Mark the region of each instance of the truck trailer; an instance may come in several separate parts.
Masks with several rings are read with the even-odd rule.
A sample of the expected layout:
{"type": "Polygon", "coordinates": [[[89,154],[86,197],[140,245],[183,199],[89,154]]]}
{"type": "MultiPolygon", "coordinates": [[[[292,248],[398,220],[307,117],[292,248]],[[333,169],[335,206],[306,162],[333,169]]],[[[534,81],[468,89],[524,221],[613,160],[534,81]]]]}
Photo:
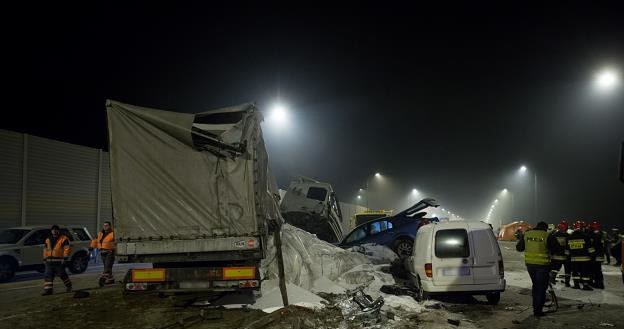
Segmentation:
{"type": "Polygon", "coordinates": [[[266,255],[267,238],[284,223],[279,210],[277,185],[269,169],[269,162],[263,139],[261,127],[262,116],[252,103],[194,114],[165,111],[135,106],[110,100],[106,103],[109,135],[113,220],[117,241],[117,258],[120,263],[153,263],[152,268],[129,270],[124,279],[125,292],[151,291],[168,292],[204,291],[219,292],[260,290],[260,262],[266,255]]]}

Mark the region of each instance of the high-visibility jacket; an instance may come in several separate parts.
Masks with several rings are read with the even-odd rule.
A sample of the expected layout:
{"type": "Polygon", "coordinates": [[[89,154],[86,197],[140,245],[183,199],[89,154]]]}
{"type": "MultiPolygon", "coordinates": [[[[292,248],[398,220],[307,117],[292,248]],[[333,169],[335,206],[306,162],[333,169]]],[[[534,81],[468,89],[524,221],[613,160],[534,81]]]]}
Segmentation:
{"type": "Polygon", "coordinates": [[[549,265],[550,261],[549,252],[547,243],[548,237],[548,232],[540,230],[535,229],[528,231],[524,234],[525,254],[525,263],[535,265],[549,265]]]}
{"type": "Polygon", "coordinates": [[[567,242],[566,251],[570,258],[570,262],[586,262],[591,261],[592,256],[595,252],[595,248],[592,246],[590,237],[584,232],[579,230],[573,232],[569,237],[567,242]]]}
{"type": "Polygon", "coordinates": [[[115,248],[115,243],[114,232],[111,230],[110,232],[106,232],[102,230],[98,234],[97,238],[91,241],[91,247],[94,248],[98,248],[104,250],[114,250],[115,248]]]}
{"type": "Polygon", "coordinates": [[[596,232],[592,232],[591,231],[590,236],[592,240],[592,245],[595,250],[594,259],[595,261],[602,262],[604,261],[604,257],[605,245],[604,236],[603,232],[599,231],[596,232]]]}
{"type": "Polygon", "coordinates": [[[550,251],[551,260],[563,261],[567,261],[568,257],[565,252],[567,243],[568,236],[570,235],[566,232],[557,230],[549,235],[548,242],[548,247],[550,251]]]}
{"type": "Polygon", "coordinates": [[[46,239],[44,248],[43,252],[43,256],[44,260],[49,261],[60,261],[68,258],[71,252],[69,240],[65,235],[59,235],[56,239],[52,236],[46,239]]]}

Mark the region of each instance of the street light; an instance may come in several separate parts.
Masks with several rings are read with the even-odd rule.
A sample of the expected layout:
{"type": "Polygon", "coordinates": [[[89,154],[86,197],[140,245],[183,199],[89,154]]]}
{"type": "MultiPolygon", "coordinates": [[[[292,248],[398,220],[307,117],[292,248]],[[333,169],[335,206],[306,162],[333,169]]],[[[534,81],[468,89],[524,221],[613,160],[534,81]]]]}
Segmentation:
{"type": "Polygon", "coordinates": [[[618,72],[612,69],[607,68],[597,73],[594,80],[594,84],[597,89],[604,92],[609,91],[615,88],[619,83],[619,77],[618,72]]]}
{"type": "MultiPolygon", "coordinates": [[[[537,221],[538,219],[538,191],[537,174],[536,170],[533,170],[534,178],[534,220],[537,221]]],[[[523,174],[528,170],[526,166],[523,165],[519,170],[520,173],[523,174]]]]}
{"type": "MultiPolygon", "coordinates": [[[[367,210],[370,210],[369,205],[369,200],[371,195],[369,185],[370,178],[367,178],[366,181],[366,186],[365,190],[367,194],[366,195],[366,206],[367,210]]],[[[378,172],[377,171],[374,175],[375,178],[379,179],[383,176],[378,172]]]]}
{"type": "Polygon", "coordinates": [[[286,109],[285,105],[284,105],[280,103],[277,103],[273,105],[269,119],[271,121],[278,125],[283,125],[287,122],[288,118],[288,113],[286,109]]]}

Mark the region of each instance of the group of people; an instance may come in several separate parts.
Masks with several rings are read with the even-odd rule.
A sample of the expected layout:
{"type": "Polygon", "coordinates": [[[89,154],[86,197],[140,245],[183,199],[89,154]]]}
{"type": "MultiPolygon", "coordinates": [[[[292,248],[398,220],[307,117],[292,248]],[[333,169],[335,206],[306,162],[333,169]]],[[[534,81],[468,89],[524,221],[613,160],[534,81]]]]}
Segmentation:
{"type": "MultiPolygon", "coordinates": [[[[65,270],[71,251],[70,238],[60,233],[60,227],[54,224],[51,228],[51,235],[46,239],[43,252],[43,260],[45,267],[43,295],[44,296],[53,294],[53,283],[55,276],[59,277],[65,286],[67,292],[72,292],[72,284],[65,270]]],[[[91,241],[89,249],[89,258],[93,249],[99,249],[99,253],[103,261],[104,269],[98,281],[100,287],[105,285],[114,283],[112,269],[114,261],[115,238],[110,222],[106,221],[103,225],[103,229],[98,234],[97,238],[91,241]]]]}
{"type": "Polygon", "coordinates": [[[562,220],[557,226],[556,230],[551,233],[548,232],[548,225],[544,222],[539,222],[534,229],[518,236],[517,251],[524,252],[526,266],[532,281],[533,311],[535,316],[544,316],[543,308],[548,284],[556,284],[556,279],[560,269],[564,268],[564,284],[568,287],[585,290],[604,289],[604,280],[602,272],[602,264],[605,260],[605,250],[608,245],[605,240],[606,234],[601,229],[599,221],[593,221],[588,225],[582,220],[576,221],[573,225],[573,232],[568,234],[569,226],[566,220],[562,220]]]}

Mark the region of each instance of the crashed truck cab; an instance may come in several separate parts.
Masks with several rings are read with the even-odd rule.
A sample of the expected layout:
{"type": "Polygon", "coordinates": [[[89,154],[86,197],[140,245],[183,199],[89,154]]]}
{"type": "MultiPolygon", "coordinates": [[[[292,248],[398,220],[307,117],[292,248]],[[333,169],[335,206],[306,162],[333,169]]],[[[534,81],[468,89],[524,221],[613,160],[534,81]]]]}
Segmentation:
{"type": "Polygon", "coordinates": [[[260,289],[260,262],[266,255],[267,238],[272,229],[283,223],[277,201],[278,189],[269,167],[260,125],[262,117],[252,104],[248,104],[196,114],[179,113],[143,108],[108,100],[107,111],[110,143],[112,200],[117,241],[117,255],[120,263],[152,263],[154,268],[129,270],[124,279],[125,291],[144,291],[155,290],[172,292],[191,291],[235,291],[260,289]]]}

